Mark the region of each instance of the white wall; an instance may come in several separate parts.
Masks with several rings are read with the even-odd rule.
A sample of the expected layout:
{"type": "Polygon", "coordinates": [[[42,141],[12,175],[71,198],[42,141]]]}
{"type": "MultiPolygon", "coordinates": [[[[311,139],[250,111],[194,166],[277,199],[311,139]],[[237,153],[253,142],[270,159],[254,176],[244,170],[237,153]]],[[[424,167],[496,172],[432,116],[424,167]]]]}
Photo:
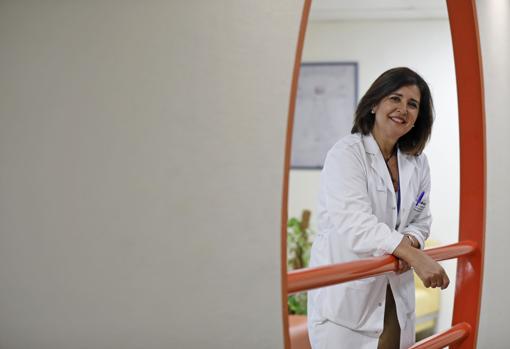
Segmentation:
{"type": "Polygon", "coordinates": [[[303,1],[158,1],[85,0],[81,1],[13,1],[0,2],[0,343],[2,349],[116,348],[277,348],[283,346],[282,334],[280,252],[281,188],[288,103],[296,40],[303,1]]]}
{"type": "MultiPolygon", "coordinates": [[[[430,160],[433,192],[431,207],[434,220],[432,227],[431,238],[445,244],[458,242],[459,189],[459,148],[457,98],[452,46],[448,20],[386,21],[373,21],[311,22],[307,31],[303,56],[303,62],[352,61],[359,63],[359,96],[363,95],[375,78],[387,69],[397,66],[408,66],[421,74],[431,87],[435,105],[436,117],[431,141],[425,151],[430,160]]],[[[312,209],[312,225],[315,221],[316,198],[319,184],[319,171],[292,170],[291,174],[289,208],[289,216],[299,216],[303,208],[312,209]]],[[[442,293],[441,300],[442,306],[437,329],[450,328],[455,284],[454,282],[442,293]]],[[[444,263],[451,279],[455,279],[456,261],[449,261],[444,263]]]]}
{"type": "Polygon", "coordinates": [[[478,348],[508,348],[508,320],[510,313],[510,281],[508,277],[508,262],[510,239],[508,218],[510,210],[510,203],[508,199],[510,192],[509,174],[510,170],[510,157],[508,153],[510,146],[510,119],[508,110],[510,72],[510,2],[502,0],[477,1],[477,5],[483,62],[486,116],[487,172],[487,201],[483,292],[478,343],[478,348]]]}

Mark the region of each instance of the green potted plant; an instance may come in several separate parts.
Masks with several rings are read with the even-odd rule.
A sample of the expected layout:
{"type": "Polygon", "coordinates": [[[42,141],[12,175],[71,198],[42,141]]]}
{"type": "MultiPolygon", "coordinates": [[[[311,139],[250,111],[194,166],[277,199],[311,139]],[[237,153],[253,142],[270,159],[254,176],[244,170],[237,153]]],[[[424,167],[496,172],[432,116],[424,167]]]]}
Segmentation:
{"type": "MultiPolygon", "coordinates": [[[[310,239],[314,232],[309,228],[309,224],[311,213],[309,210],[303,210],[301,219],[293,217],[289,219],[287,227],[287,258],[288,270],[294,270],[307,267],[309,262],[311,246],[312,244],[310,239]]],[[[290,295],[288,298],[288,310],[289,314],[302,315],[307,315],[307,292],[290,295]]]]}

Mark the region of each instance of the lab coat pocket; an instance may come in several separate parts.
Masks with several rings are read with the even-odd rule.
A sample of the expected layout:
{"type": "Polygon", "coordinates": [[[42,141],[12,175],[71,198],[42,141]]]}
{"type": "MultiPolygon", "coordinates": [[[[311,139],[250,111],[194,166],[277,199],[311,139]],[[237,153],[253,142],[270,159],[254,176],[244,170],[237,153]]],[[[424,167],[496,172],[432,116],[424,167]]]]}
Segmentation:
{"type": "Polygon", "coordinates": [[[428,203],[424,200],[425,198],[419,202],[413,201],[411,205],[408,209],[409,211],[409,215],[407,219],[407,220],[410,224],[415,218],[420,216],[420,215],[427,207],[428,203]]]}
{"type": "Polygon", "coordinates": [[[408,212],[407,218],[406,216],[404,220],[401,221],[401,226],[405,226],[412,223],[415,218],[419,215],[419,212],[413,210],[414,205],[408,208],[403,212],[408,212]],[[402,223],[406,223],[404,224],[402,224],[402,223]]]}
{"type": "Polygon", "coordinates": [[[329,300],[323,304],[323,310],[327,318],[340,325],[354,330],[378,333],[382,330],[384,311],[382,304],[379,299],[376,286],[376,282],[369,282],[362,286],[358,284],[354,287],[346,285],[339,285],[326,288],[327,290],[325,299],[329,300]]]}
{"type": "Polygon", "coordinates": [[[412,206],[412,211],[419,213],[421,213],[427,206],[428,196],[425,191],[422,191],[417,197],[412,206]]]}

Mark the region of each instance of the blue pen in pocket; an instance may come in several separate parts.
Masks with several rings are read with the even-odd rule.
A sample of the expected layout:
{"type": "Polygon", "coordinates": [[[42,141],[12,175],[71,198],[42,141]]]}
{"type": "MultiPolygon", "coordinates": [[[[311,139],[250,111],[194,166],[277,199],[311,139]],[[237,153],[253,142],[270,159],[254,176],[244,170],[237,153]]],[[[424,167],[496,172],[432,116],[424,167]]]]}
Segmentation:
{"type": "Polygon", "coordinates": [[[422,191],[419,196],[415,205],[416,208],[421,202],[425,193],[426,192],[422,191]]]}

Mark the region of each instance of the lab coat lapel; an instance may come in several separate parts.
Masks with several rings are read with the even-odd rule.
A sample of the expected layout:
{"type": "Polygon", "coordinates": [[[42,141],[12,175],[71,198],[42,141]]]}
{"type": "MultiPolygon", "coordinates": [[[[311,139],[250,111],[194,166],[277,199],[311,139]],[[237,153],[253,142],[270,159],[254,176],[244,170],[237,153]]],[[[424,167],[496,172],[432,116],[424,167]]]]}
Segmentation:
{"type": "Polygon", "coordinates": [[[394,190],[390,174],[380,150],[375,140],[371,134],[363,136],[363,140],[365,148],[365,151],[369,154],[371,166],[379,176],[381,181],[386,187],[388,191],[394,195],[394,190]]]}
{"type": "Polygon", "coordinates": [[[417,165],[416,164],[416,160],[414,156],[405,154],[398,150],[398,156],[399,176],[401,199],[401,225],[404,225],[406,223],[409,213],[409,209],[414,199],[414,193],[410,189],[410,184],[413,174],[415,174],[417,165]]]}

